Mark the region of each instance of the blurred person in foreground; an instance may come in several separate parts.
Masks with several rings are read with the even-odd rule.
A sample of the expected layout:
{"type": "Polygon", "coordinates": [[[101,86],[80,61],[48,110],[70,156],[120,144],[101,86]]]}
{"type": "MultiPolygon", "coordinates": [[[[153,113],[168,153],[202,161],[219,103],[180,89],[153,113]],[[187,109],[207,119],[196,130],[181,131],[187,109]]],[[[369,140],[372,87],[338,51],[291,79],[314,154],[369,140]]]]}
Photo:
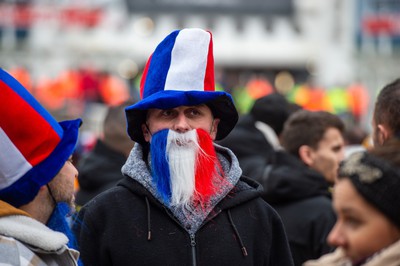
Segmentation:
{"type": "Polygon", "coordinates": [[[377,146],[369,151],[356,153],[350,156],[340,167],[339,178],[334,188],[333,197],[333,204],[338,216],[337,222],[328,237],[328,242],[333,246],[337,247],[335,251],[322,257],[318,260],[305,262],[305,266],[354,266],[358,265],[371,266],[400,266],[400,155],[400,140],[390,140],[383,146],[377,146]]]}
{"type": "Polygon", "coordinates": [[[65,121],[58,123],[33,97],[23,86],[5,71],[0,69],[0,215],[0,265],[76,265],[79,253],[66,245],[74,247],[74,238],[65,217],[66,208],[74,209],[74,180],[78,173],[71,160],[74,149],[77,142],[79,127],[81,123],[80,119],[65,121]]]}
{"type": "Polygon", "coordinates": [[[397,79],[391,83],[386,85],[379,93],[376,100],[373,114],[372,123],[372,127],[373,131],[372,136],[373,142],[375,146],[384,144],[390,139],[394,137],[400,140],[400,79],[397,79]]]}
{"type": "Polygon", "coordinates": [[[130,152],[134,145],[134,143],[129,137],[126,132],[126,126],[125,107],[133,104],[133,100],[113,106],[109,106],[103,122],[103,136],[97,139],[96,143],[93,149],[79,161],[77,168],[79,172],[78,180],[79,188],[76,194],[76,204],[78,209],[85,204],[95,196],[117,184],[123,177],[121,169],[128,157],[130,152]]]}
{"type": "Polygon", "coordinates": [[[281,217],[285,227],[295,265],[300,265],[307,260],[320,257],[320,256],[333,250],[326,242],[326,237],[336,221],[336,217],[331,202],[331,189],[336,180],[339,166],[344,157],[344,141],[343,136],[344,124],[338,116],[324,111],[317,111],[299,110],[291,115],[285,124],[281,136],[281,143],[284,149],[275,153],[265,168],[264,175],[259,180],[264,188],[263,198],[272,205],[281,217]]]}
{"type": "Polygon", "coordinates": [[[141,92],[142,100],[126,109],[128,133],[136,143],[126,163],[122,169],[125,177],[119,184],[96,197],[81,209],[73,227],[79,242],[80,249],[85,266],[98,265],[215,265],[292,265],[289,247],[281,220],[275,211],[260,197],[261,189],[259,184],[242,176],[237,159],[230,150],[213,143],[214,140],[221,139],[228,135],[237,122],[238,114],[229,93],[215,91],[212,37],[211,33],[200,29],[184,29],[172,32],[158,46],[147,62],[141,82],[141,92]]]}
{"type": "Polygon", "coordinates": [[[244,175],[257,179],[263,175],[266,164],[269,159],[273,155],[276,150],[282,149],[279,138],[285,122],[291,113],[302,108],[288,102],[284,96],[276,92],[260,98],[255,101],[249,113],[244,115],[239,119],[238,123],[229,135],[224,139],[217,143],[232,150],[238,159],[244,175]]]}

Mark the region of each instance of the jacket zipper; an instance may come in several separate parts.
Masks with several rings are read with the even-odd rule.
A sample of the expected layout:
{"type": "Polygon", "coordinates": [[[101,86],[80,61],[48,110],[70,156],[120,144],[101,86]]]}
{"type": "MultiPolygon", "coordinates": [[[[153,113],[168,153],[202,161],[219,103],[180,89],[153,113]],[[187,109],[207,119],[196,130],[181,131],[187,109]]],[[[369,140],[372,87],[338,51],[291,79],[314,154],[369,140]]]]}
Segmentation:
{"type": "MultiPolygon", "coordinates": [[[[189,234],[190,238],[191,251],[192,255],[192,265],[195,266],[197,265],[196,258],[196,244],[195,235],[196,234],[193,233],[189,234]]],[[[168,209],[164,207],[164,208],[166,212],[170,217],[170,218],[178,224],[181,228],[185,229],[177,219],[172,215],[168,209]]]]}
{"type": "Polygon", "coordinates": [[[196,245],[195,234],[190,234],[190,237],[192,249],[192,265],[194,266],[198,265],[196,263],[196,245]]]}
{"type": "MultiPolygon", "coordinates": [[[[196,250],[196,243],[195,234],[191,233],[190,235],[189,233],[190,239],[190,243],[192,251],[192,265],[195,266],[197,265],[196,250]]],[[[165,206],[164,208],[166,212],[170,217],[173,220],[182,228],[184,228],[181,224],[170,212],[165,206]]],[[[208,219],[207,218],[199,228],[200,229],[207,221],[212,219],[222,212],[221,208],[220,210],[219,208],[218,211],[212,216],[208,219]]]]}

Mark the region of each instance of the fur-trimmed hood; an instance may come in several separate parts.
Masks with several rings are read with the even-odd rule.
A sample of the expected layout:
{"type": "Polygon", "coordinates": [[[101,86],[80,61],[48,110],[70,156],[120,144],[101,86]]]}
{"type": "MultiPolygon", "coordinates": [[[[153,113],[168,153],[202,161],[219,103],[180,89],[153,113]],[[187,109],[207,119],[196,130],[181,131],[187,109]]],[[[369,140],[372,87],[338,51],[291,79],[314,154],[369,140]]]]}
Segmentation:
{"type": "Polygon", "coordinates": [[[3,201],[0,201],[0,235],[2,235],[13,238],[34,248],[40,249],[44,251],[62,251],[65,249],[69,239],[63,234],[52,230],[42,223],[32,218],[25,212],[14,207],[3,201]]]}

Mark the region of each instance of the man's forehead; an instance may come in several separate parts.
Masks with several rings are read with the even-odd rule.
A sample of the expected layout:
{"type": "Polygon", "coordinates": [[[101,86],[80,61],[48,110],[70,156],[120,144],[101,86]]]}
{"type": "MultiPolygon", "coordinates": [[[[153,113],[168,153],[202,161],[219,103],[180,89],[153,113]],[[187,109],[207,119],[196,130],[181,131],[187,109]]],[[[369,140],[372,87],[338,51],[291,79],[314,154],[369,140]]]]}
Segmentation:
{"type": "Polygon", "coordinates": [[[184,106],[179,106],[170,108],[160,109],[155,108],[151,109],[149,109],[149,111],[152,110],[162,111],[163,110],[182,110],[194,108],[205,108],[209,109],[209,107],[205,104],[198,104],[200,105],[184,106]]]}
{"type": "Polygon", "coordinates": [[[336,128],[330,127],[332,128],[327,129],[324,134],[320,141],[318,142],[318,146],[322,146],[320,145],[327,146],[340,146],[344,144],[344,140],[343,136],[340,131],[336,128]]]}

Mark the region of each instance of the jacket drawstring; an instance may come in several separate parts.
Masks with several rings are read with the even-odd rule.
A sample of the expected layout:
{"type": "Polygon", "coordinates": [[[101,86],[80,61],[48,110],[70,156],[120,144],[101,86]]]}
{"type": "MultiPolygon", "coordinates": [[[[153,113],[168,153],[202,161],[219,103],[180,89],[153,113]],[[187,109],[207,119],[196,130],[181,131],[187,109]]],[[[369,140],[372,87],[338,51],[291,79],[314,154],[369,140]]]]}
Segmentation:
{"type": "Polygon", "coordinates": [[[146,204],[147,210],[147,225],[148,233],[147,240],[150,241],[151,239],[151,222],[150,209],[150,205],[147,197],[145,197],[146,204]]]}
{"type": "Polygon", "coordinates": [[[235,225],[232,218],[231,213],[229,208],[228,211],[227,210],[229,220],[232,227],[239,242],[240,246],[241,249],[244,256],[248,256],[247,250],[243,243],[243,242],[235,225]]]}

